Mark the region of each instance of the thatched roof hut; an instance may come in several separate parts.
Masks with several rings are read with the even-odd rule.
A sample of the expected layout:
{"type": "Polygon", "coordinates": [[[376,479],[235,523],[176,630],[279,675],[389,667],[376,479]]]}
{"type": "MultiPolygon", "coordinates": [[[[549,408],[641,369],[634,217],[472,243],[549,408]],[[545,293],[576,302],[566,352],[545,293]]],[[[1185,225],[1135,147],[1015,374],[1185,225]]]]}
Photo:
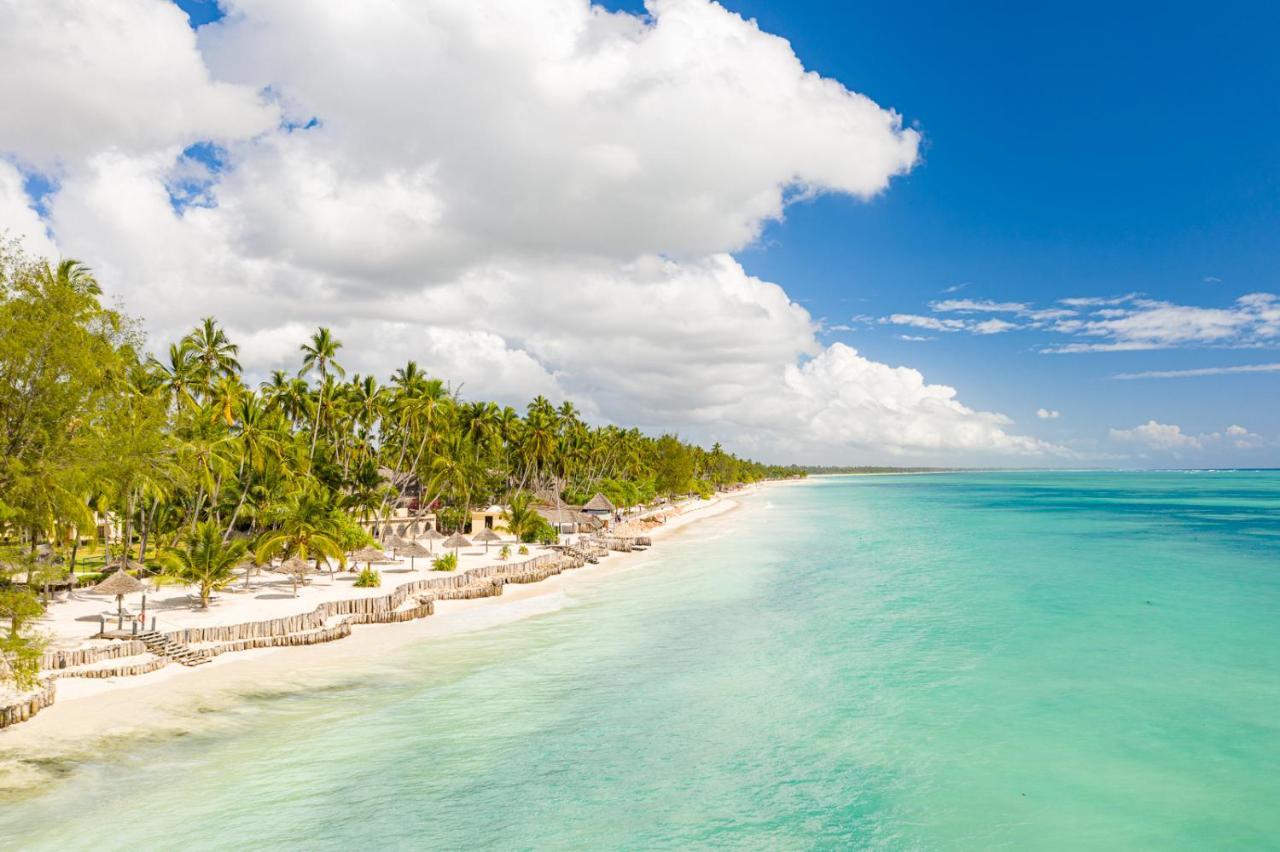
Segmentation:
{"type": "Polygon", "coordinates": [[[617,509],[612,502],[601,493],[597,493],[583,508],[583,511],[587,513],[596,513],[611,514],[617,509]]]}

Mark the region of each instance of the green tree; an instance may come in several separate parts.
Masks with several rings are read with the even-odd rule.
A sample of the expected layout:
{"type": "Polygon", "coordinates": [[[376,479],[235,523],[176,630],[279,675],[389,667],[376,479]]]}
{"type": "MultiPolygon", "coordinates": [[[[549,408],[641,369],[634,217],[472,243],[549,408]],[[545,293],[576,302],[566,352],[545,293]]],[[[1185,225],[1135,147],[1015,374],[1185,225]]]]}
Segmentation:
{"type": "Polygon", "coordinates": [[[328,328],[320,326],[309,341],[300,347],[304,355],[303,364],[300,376],[305,376],[314,370],[320,375],[320,393],[316,409],[312,417],[313,423],[309,458],[313,458],[318,435],[322,409],[325,401],[325,392],[330,369],[339,376],[345,376],[345,370],[336,360],[337,351],[344,345],[334,337],[328,328]]]}
{"type": "Polygon", "coordinates": [[[304,560],[315,559],[318,569],[320,558],[327,557],[336,561],[341,567],[345,567],[345,556],[339,539],[341,527],[331,495],[317,483],[304,483],[293,492],[274,514],[272,528],[263,533],[256,546],[257,562],[264,564],[277,555],[286,558],[296,556],[304,560]]]}
{"type": "Polygon", "coordinates": [[[208,610],[211,593],[225,588],[235,579],[234,568],[243,561],[247,551],[247,543],[241,540],[224,541],[221,528],[212,521],[199,522],[186,537],[183,547],[171,549],[162,557],[166,574],[186,583],[197,586],[202,609],[208,610]]]}

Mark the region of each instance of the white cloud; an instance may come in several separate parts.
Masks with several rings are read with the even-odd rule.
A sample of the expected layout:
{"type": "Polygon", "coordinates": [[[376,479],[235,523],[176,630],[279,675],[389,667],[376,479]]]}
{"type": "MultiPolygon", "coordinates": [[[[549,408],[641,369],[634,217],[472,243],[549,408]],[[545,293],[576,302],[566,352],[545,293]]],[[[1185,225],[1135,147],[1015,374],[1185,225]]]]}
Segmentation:
{"type": "Polygon", "coordinates": [[[963,330],[969,326],[965,320],[949,319],[941,319],[933,317],[910,314],[894,314],[879,320],[880,324],[890,324],[908,326],[942,332],[954,332],[963,330]]]}
{"type": "Polygon", "coordinates": [[[997,334],[1018,328],[1016,324],[996,318],[993,318],[972,324],[971,331],[977,334],[984,335],[997,334]]]}
{"type": "Polygon", "coordinates": [[[1110,429],[1110,435],[1113,440],[1137,445],[1145,448],[1159,451],[1174,452],[1181,450],[1202,449],[1202,437],[1184,434],[1179,426],[1171,424],[1161,424],[1153,419],[1144,424],[1130,429],[1110,429]]]}
{"type": "Polygon", "coordinates": [[[880,319],[881,324],[906,325],[940,331],[986,335],[1016,330],[1040,330],[1076,338],[1073,342],[1048,345],[1039,351],[1054,354],[1133,351],[1191,347],[1246,348],[1272,346],[1280,341],[1280,296],[1269,293],[1254,293],[1243,296],[1226,308],[1190,306],[1143,298],[1134,293],[1116,297],[1074,297],[1057,300],[1062,307],[1038,308],[1025,302],[1000,302],[984,299],[952,299],[929,302],[932,312],[966,315],[964,319],[941,318],[900,312],[880,319]],[[974,319],[972,314],[1010,314],[1016,321],[1002,318],[974,319]]]}
{"type": "Polygon", "coordinates": [[[904,367],[895,368],[863,358],[851,348],[837,343],[817,357],[786,370],[786,386],[793,393],[784,400],[792,409],[796,424],[810,423],[810,434],[823,443],[879,447],[898,453],[963,449],[975,452],[996,451],[1009,454],[1032,455],[1064,452],[1059,448],[1032,438],[1010,434],[1006,430],[1012,421],[1002,415],[971,410],[955,399],[956,390],[944,385],[928,384],[917,370],[904,367]]]}
{"type": "Polygon", "coordinates": [[[1218,375],[1260,373],[1280,372],[1280,363],[1253,364],[1176,370],[1148,371],[1115,374],[1113,378],[1123,380],[1154,378],[1158,379],[1213,376],[1218,375]]]}
{"type": "Polygon", "coordinates": [[[1043,408],[1039,408],[1036,413],[1037,417],[1041,419],[1057,419],[1061,417],[1061,413],[1056,410],[1051,410],[1043,408]]]}
{"type": "MultiPolygon", "coordinates": [[[[825,192],[870,198],[915,164],[920,138],[897,114],[803,67],[787,42],[705,0],[655,0],[648,18],[606,12],[582,0],[386,1],[371,15],[336,0],[227,0],[227,18],[200,31],[197,48],[175,8],[141,0],[87,6],[61,1],[51,7],[79,53],[39,90],[46,110],[75,109],[82,101],[73,81],[91,75],[83,134],[52,128],[7,132],[31,111],[0,113],[1,152],[41,165],[56,162],[60,183],[47,216],[62,251],[90,262],[105,285],[163,339],[181,333],[204,314],[216,314],[243,345],[243,362],[258,373],[294,362],[307,329],[328,324],[343,341],[347,369],[384,376],[410,358],[475,395],[520,402],[535,394],[572,398],[599,419],[681,430],[773,456],[802,451],[841,461],[852,453],[1033,455],[1060,451],[1049,444],[1011,433],[1007,417],[964,407],[951,387],[928,384],[917,370],[877,363],[840,344],[821,346],[816,322],[777,285],[747,275],[730,253],[749,244],[793,199],[825,192]],[[209,138],[219,143],[224,166],[211,172],[179,152],[209,138]],[[134,44],[140,33],[157,45],[148,53],[134,44]]],[[[47,20],[26,10],[8,37],[33,69],[59,62],[47,20]]]]}
{"type": "Polygon", "coordinates": [[[0,159],[0,239],[16,240],[28,253],[39,256],[54,256],[56,252],[53,242],[48,237],[45,226],[36,210],[31,205],[24,189],[22,174],[11,164],[0,159]]]}
{"type": "Polygon", "coordinates": [[[71,0],[0,0],[0,56],[5,56],[5,95],[0,104],[0,143],[9,155],[47,171],[110,148],[127,154],[144,154],[205,139],[243,138],[264,131],[275,123],[275,109],[262,103],[254,89],[212,80],[198,51],[185,15],[175,4],[158,0],[116,0],[88,3],[71,0]]]}
{"type": "Polygon", "coordinates": [[[941,312],[980,313],[988,312],[997,313],[1016,313],[1025,311],[1030,307],[1026,303],[1016,302],[995,302],[991,300],[953,299],[930,302],[930,306],[933,311],[941,312]]]}
{"type": "Polygon", "coordinates": [[[1254,449],[1264,444],[1261,436],[1240,425],[1231,425],[1225,431],[1226,436],[1237,449],[1254,449]]]}
{"type": "Polygon", "coordinates": [[[1047,351],[1064,353],[1158,349],[1200,345],[1234,347],[1257,345],[1280,337],[1280,304],[1274,294],[1254,293],[1240,298],[1229,308],[1205,308],[1148,300],[1135,300],[1131,309],[1110,311],[1069,327],[1070,332],[1079,336],[1104,338],[1107,342],[1066,344],[1047,351]]]}

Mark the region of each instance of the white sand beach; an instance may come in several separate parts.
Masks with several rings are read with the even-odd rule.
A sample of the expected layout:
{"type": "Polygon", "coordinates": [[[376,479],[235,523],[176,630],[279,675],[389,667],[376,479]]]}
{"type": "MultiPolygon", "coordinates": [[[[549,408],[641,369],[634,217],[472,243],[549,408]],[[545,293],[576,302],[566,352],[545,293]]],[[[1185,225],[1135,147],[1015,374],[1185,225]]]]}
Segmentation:
{"type": "MultiPolygon", "coordinates": [[[[143,675],[97,679],[59,678],[56,702],[28,721],[0,731],[0,788],[21,785],[35,769],[26,761],[66,758],[85,753],[105,738],[132,733],[176,733],[209,724],[209,714],[192,712],[233,703],[237,693],[247,690],[292,690],[356,667],[371,666],[390,650],[412,643],[483,629],[548,612],[563,606],[575,583],[595,581],[658,556],[652,550],[612,554],[595,564],[553,576],[538,583],[505,586],[500,597],[437,601],[434,616],[397,624],[356,626],[345,639],[302,647],[258,649],[222,655],[196,668],[172,664],[143,675]]],[[[418,559],[417,570],[410,570],[408,560],[383,567],[382,589],[353,589],[350,574],[340,575],[333,583],[327,575],[318,575],[293,598],[289,579],[270,575],[252,580],[249,592],[223,592],[207,612],[193,608],[185,590],[165,590],[156,596],[161,630],[235,623],[281,617],[310,611],[325,600],[386,595],[398,585],[431,575],[429,560],[418,559]]],[[[46,625],[64,648],[72,645],[77,631],[83,636],[96,630],[97,616],[116,604],[98,597],[53,605],[46,625]]],[[[735,497],[749,492],[681,503],[679,512],[649,532],[655,544],[693,523],[731,511],[739,505],[735,497]]],[[[487,557],[474,546],[461,555],[459,572],[497,561],[497,547],[487,557]]],[[[544,552],[531,548],[530,559],[544,552]]]]}

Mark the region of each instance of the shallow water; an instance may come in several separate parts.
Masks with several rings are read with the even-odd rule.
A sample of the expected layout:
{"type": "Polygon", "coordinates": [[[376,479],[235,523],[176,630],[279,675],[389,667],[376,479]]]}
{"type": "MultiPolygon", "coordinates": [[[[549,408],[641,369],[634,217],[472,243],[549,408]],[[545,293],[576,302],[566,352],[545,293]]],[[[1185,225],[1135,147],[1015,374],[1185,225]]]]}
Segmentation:
{"type": "Polygon", "coordinates": [[[1265,847],[1280,837],[1280,555],[1280,473],[1023,473],[830,479],[762,492],[737,512],[702,522],[660,545],[660,556],[612,577],[574,579],[564,609],[490,630],[403,648],[318,692],[248,695],[206,733],[120,744],[101,758],[67,767],[35,795],[0,801],[0,848],[668,848],[1172,848],[1265,847]]]}

